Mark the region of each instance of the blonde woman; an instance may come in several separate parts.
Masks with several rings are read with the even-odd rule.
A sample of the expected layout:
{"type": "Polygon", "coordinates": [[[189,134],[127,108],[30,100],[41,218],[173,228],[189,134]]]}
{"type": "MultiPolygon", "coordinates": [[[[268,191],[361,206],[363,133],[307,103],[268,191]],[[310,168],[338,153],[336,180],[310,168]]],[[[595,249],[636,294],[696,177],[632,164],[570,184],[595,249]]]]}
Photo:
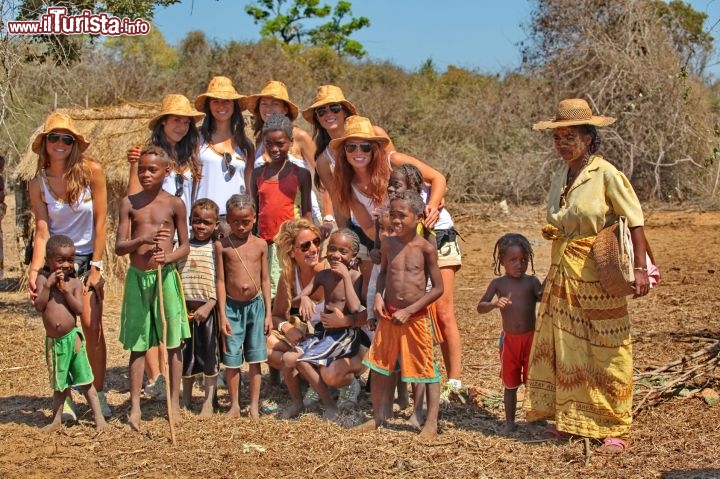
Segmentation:
{"type": "MultiPolygon", "coordinates": [[[[61,113],[51,113],[46,120],[42,132],[37,135],[32,144],[32,150],[38,154],[37,173],[28,185],[32,211],[35,219],[35,232],[33,244],[33,254],[28,274],[30,297],[33,302],[37,296],[37,277],[45,262],[45,247],[50,236],[62,234],[72,238],[76,251],[76,269],[84,283],[81,322],[94,379],[93,384],[98,393],[104,417],[111,417],[111,412],[106,401],[104,390],[107,353],[102,321],[104,286],[102,257],[105,248],[107,207],[106,183],[102,167],[97,163],[84,157],[84,153],[89,144],[77,129],[69,116],[61,113]]],[[[75,419],[73,406],[68,397],[63,414],[75,419]]]]}

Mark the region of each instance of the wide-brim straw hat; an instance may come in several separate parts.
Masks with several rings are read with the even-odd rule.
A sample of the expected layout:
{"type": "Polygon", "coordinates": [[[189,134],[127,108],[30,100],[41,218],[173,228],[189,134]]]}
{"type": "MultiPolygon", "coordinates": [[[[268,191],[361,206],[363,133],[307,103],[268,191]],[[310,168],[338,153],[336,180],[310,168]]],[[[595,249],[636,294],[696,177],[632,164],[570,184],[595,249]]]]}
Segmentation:
{"type": "Polygon", "coordinates": [[[227,77],[223,76],[217,76],[212,78],[209,84],[206,92],[196,97],[194,104],[196,109],[200,111],[204,110],[208,98],[211,98],[225,100],[241,100],[240,102],[241,108],[245,108],[242,100],[247,97],[238,93],[234,87],[231,80],[227,77]]]}
{"type": "Polygon", "coordinates": [[[377,136],[369,119],[358,115],[354,115],[346,118],[344,125],[344,133],[342,137],[330,141],[329,146],[334,149],[339,149],[348,139],[362,139],[370,141],[378,141],[383,148],[390,142],[389,138],[382,136],[377,136]]]}
{"type": "Polygon", "coordinates": [[[154,117],[150,121],[148,125],[149,129],[153,130],[160,119],[167,115],[183,116],[192,118],[194,123],[201,121],[205,117],[205,113],[198,111],[192,107],[188,98],[180,94],[169,94],[163,98],[161,106],[161,111],[154,117]]]}
{"type": "Polygon", "coordinates": [[[315,113],[315,109],[325,105],[340,103],[350,112],[350,115],[357,115],[358,113],[357,108],[345,98],[341,88],[334,85],[323,85],[318,88],[312,105],[302,112],[303,116],[309,123],[313,123],[313,118],[315,113]]]}
{"type": "Polygon", "coordinates": [[[32,151],[36,153],[40,153],[41,145],[43,140],[46,135],[54,130],[67,130],[73,135],[78,143],[79,150],[83,152],[88,148],[89,143],[77,130],[71,117],[63,113],[53,112],[47,118],[44,124],[42,132],[37,135],[33,141],[32,146],[32,151]]]}
{"type": "Polygon", "coordinates": [[[245,98],[244,102],[247,109],[252,112],[255,112],[258,103],[261,98],[267,97],[283,101],[288,105],[290,119],[293,120],[297,118],[299,111],[298,107],[294,103],[290,101],[287,87],[283,82],[271,80],[267,82],[259,94],[250,95],[245,98]]]}
{"type": "Polygon", "coordinates": [[[586,124],[601,127],[607,126],[615,122],[616,118],[610,117],[593,115],[590,107],[585,99],[566,99],[559,102],[555,117],[556,118],[538,122],[533,125],[533,130],[551,129],[569,126],[582,125],[586,124]]]}

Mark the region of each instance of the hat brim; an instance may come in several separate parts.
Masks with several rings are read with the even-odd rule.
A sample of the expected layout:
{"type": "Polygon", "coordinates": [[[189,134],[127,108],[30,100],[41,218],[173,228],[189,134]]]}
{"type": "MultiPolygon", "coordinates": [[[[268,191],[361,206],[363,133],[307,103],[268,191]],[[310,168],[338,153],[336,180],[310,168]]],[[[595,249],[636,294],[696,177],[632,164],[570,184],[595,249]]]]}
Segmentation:
{"type": "Polygon", "coordinates": [[[334,139],[329,142],[329,147],[333,149],[338,149],[347,141],[353,139],[357,139],[369,141],[375,141],[381,144],[384,149],[389,143],[390,139],[382,136],[372,136],[360,134],[334,139]]]}
{"type": "Polygon", "coordinates": [[[303,116],[307,122],[313,124],[315,113],[315,109],[325,105],[328,105],[337,103],[341,104],[350,111],[350,114],[346,116],[358,115],[358,111],[356,107],[350,102],[346,100],[334,101],[336,100],[324,100],[316,102],[302,112],[303,116]]]}
{"type": "MultiPolygon", "coordinates": [[[[89,147],[89,143],[85,140],[84,136],[72,130],[65,128],[61,128],[70,132],[75,138],[78,143],[80,152],[84,152],[89,147]]],[[[43,138],[53,130],[48,131],[44,131],[38,134],[33,141],[31,148],[34,153],[39,154],[41,150],[42,142],[43,138]]]]}
{"type": "Polygon", "coordinates": [[[223,100],[240,100],[239,103],[242,110],[246,108],[243,101],[246,97],[242,95],[235,93],[227,93],[205,93],[198,96],[195,100],[194,105],[196,109],[200,111],[204,110],[207,99],[211,98],[223,100]]]}
{"type": "Polygon", "coordinates": [[[271,98],[282,101],[288,105],[289,114],[290,120],[295,120],[298,116],[299,112],[299,108],[295,104],[288,100],[284,98],[271,94],[257,94],[255,95],[250,95],[244,98],[245,107],[249,112],[255,113],[259,100],[264,97],[271,98]]]}
{"type": "Polygon", "coordinates": [[[585,125],[590,125],[598,127],[604,127],[613,123],[617,120],[613,117],[597,116],[592,116],[588,119],[578,120],[565,120],[563,121],[547,120],[536,123],[533,126],[533,130],[537,130],[552,129],[570,126],[585,125]]]}
{"type": "Polygon", "coordinates": [[[148,126],[150,130],[154,129],[158,121],[165,116],[173,115],[193,118],[193,122],[196,124],[202,120],[206,114],[198,111],[192,113],[175,111],[167,111],[160,114],[154,117],[149,121],[148,126]]]}

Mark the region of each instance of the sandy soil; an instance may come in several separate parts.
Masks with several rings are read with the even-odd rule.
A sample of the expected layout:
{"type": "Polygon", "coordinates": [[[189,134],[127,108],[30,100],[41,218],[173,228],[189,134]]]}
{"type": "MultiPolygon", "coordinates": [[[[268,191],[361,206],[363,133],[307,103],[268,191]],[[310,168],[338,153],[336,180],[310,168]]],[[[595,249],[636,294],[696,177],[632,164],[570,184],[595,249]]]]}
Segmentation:
{"type": "MultiPolygon", "coordinates": [[[[287,401],[282,389],[264,384],[262,395],[266,412],[258,423],[248,419],[228,420],[220,413],[205,421],[197,418],[203,392],[194,390],[193,413],[186,413],[177,429],[178,446],[171,446],[163,401],[143,401],[143,433],[131,432],[126,425],[129,402],[127,374],[128,355],[117,343],[121,285],[115,284],[108,295],[104,320],[109,351],[107,396],[114,413],[108,431],[96,437],[87,404],[76,392],[80,421],[50,436],[39,431],[49,421],[51,402],[44,359],[42,323],[30,307],[24,292],[12,292],[20,275],[11,216],[3,221],[6,250],[7,278],[0,283],[0,310],[5,332],[0,340],[0,477],[65,475],[89,477],[353,477],[522,477],[681,478],[720,477],[720,458],[716,452],[720,433],[720,405],[711,407],[691,393],[705,385],[720,390],[720,371],[716,368],[686,387],[691,397],[674,396],[641,412],[635,419],[630,450],[617,458],[593,455],[586,466],[583,441],[539,442],[537,429],[526,424],[520,412],[520,430],[512,437],[499,436],[503,415],[496,346],[500,325],[498,314],[477,315],[474,307],[492,276],[492,246],[501,233],[517,231],[529,236],[536,250],[535,270],[542,279],[548,266],[549,244],[540,237],[543,211],[534,207],[512,208],[509,216],[498,216],[491,207],[464,207],[456,212],[462,235],[463,266],[456,283],[457,310],[464,344],[464,384],[485,389],[485,395],[465,404],[455,402],[441,411],[441,434],[433,443],[421,443],[403,423],[410,411],[400,411],[388,429],[358,436],[346,428],[368,418],[369,399],[363,395],[358,411],[343,415],[340,424],[322,422],[319,409],[311,410],[292,421],[277,421],[269,411],[287,401]]],[[[649,213],[647,233],[664,274],[663,283],[645,299],[631,301],[636,368],[640,372],[669,362],[704,346],[706,339],[720,339],[720,287],[717,282],[720,246],[720,212],[658,211],[649,213]]],[[[227,409],[226,391],[221,391],[221,413],[227,409]]],[[[639,388],[636,402],[644,395],[639,388]]]]}

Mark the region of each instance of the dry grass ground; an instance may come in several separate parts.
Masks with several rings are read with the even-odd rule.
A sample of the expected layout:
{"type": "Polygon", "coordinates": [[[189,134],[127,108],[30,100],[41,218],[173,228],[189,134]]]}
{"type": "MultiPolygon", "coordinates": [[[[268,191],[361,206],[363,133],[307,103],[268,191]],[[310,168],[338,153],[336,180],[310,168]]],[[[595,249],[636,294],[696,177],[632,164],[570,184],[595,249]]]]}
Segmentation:
{"type": "MultiPolygon", "coordinates": [[[[357,412],[343,416],[342,425],[323,422],[315,409],[292,421],[280,421],[266,413],[258,423],[245,419],[229,421],[221,413],[203,421],[187,413],[177,429],[178,446],[171,446],[163,402],[144,401],[143,433],[133,433],[125,426],[129,405],[127,370],[128,355],[117,342],[121,284],[110,285],[104,320],[109,351],[107,389],[114,416],[107,431],[96,437],[85,401],[76,396],[81,421],[53,435],[42,434],[39,428],[49,422],[51,401],[44,362],[42,324],[27,302],[25,293],[9,291],[20,276],[11,217],[4,220],[8,278],[1,282],[0,313],[4,330],[0,341],[0,476],[7,478],[57,476],[110,477],[485,477],[711,478],[720,476],[720,458],[716,452],[720,433],[720,405],[711,407],[696,397],[673,397],[640,413],[635,419],[629,452],[617,457],[593,456],[586,467],[582,441],[555,443],[537,441],[537,431],[520,419],[520,430],[512,437],[499,436],[503,415],[497,356],[498,314],[479,316],[474,307],[492,276],[490,263],[494,241],[504,232],[517,231],[529,236],[536,250],[535,268],[541,279],[547,270],[550,245],[539,236],[544,216],[539,208],[514,208],[507,217],[476,213],[489,209],[466,207],[458,210],[464,263],[456,285],[457,311],[464,344],[464,383],[493,391],[482,402],[454,403],[441,412],[441,433],[434,443],[419,443],[414,432],[402,426],[410,411],[401,411],[388,429],[359,436],[346,428],[365,419],[371,405],[364,395],[357,412]]],[[[649,297],[631,302],[636,368],[642,370],[661,365],[702,347],[696,337],[720,338],[720,286],[717,280],[720,245],[720,213],[684,212],[653,212],[648,215],[648,232],[665,280],[649,297]]],[[[281,389],[263,386],[264,406],[283,405],[286,399],[281,389]]],[[[708,385],[720,389],[720,374],[717,368],[687,389],[708,385]]],[[[199,409],[201,391],[195,390],[194,413],[199,409]]],[[[221,406],[228,405],[223,391],[221,406]]]]}

